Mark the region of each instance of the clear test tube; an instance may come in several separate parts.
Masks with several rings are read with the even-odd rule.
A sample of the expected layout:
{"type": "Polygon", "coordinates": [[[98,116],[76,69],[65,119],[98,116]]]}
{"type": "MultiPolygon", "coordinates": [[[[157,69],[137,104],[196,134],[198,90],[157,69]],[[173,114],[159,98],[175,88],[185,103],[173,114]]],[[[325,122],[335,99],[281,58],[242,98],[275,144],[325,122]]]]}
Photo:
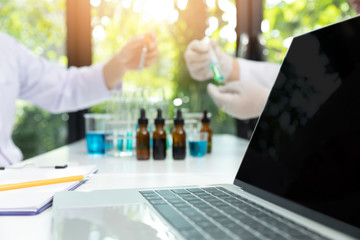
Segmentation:
{"type": "Polygon", "coordinates": [[[147,50],[148,45],[151,41],[151,35],[150,33],[146,33],[143,40],[144,44],[140,58],[138,70],[140,74],[141,71],[144,67],[145,60],[148,49],[147,50]]]}

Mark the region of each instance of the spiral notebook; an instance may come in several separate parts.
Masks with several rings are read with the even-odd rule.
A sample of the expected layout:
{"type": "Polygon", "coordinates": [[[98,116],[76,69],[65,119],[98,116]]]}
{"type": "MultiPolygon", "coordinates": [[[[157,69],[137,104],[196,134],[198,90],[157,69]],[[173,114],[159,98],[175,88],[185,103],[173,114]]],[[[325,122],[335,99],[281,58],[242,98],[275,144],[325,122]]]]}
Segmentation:
{"type": "MultiPolygon", "coordinates": [[[[69,182],[47,185],[12,190],[0,191],[0,215],[35,215],[40,213],[51,206],[54,194],[61,191],[71,191],[75,189],[85,182],[87,180],[69,182]]],[[[0,172],[0,184],[7,184],[50,179],[80,175],[87,176],[97,172],[96,168],[93,164],[89,166],[73,166],[62,169],[29,167],[18,169],[7,169],[0,172]]]]}

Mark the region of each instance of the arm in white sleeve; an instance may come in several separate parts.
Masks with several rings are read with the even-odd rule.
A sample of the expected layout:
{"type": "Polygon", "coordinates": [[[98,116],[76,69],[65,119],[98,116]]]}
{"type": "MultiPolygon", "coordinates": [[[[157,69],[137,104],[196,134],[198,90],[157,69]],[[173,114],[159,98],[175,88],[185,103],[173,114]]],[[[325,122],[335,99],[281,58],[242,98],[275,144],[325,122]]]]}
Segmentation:
{"type": "Polygon", "coordinates": [[[237,58],[237,59],[239,66],[239,75],[240,73],[239,79],[242,81],[252,81],[262,85],[268,88],[272,88],[277,76],[280,69],[280,65],[278,64],[266,62],[262,62],[243,59],[241,58],[237,58]]]}
{"type": "Polygon", "coordinates": [[[68,69],[55,63],[52,63],[41,57],[33,55],[30,51],[14,40],[13,49],[16,56],[17,66],[19,74],[20,85],[19,98],[29,101],[42,108],[54,113],[79,110],[90,106],[110,98],[110,93],[105,84],[103,76],[103,65],[96,65],[88,67],[82,67],[80,68],[72,67],[68,69]]]}

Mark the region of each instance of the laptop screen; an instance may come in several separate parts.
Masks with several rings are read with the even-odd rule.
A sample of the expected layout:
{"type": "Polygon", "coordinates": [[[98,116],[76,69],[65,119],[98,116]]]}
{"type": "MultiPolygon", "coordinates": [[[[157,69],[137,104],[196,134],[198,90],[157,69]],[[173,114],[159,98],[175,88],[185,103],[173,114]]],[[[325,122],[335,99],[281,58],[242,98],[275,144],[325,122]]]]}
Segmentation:
{"type": "Polygon", "coordinates": [[[251,140],[236,178],[235,184],[244,183],[249,186],[286,199],[326,215],[356,227],[360,229],[360,16],[294,38],[282,65],[278,76],[251,140]]]}

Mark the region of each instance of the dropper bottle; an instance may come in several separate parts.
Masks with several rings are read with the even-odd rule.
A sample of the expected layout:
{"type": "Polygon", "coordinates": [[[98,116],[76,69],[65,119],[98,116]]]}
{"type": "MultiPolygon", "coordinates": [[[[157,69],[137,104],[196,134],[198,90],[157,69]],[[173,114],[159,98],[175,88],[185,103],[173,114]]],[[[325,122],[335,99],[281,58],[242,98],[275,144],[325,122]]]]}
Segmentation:
{"type": "Polygon", "coordinates": [[[184,123],[184,119],[182,117],[182,113],[180,109],[177,109],[176,116],[175,120],[174,118],[174,123],[175,127],[172,133],[173,141],[173,159],[178,160],[180,160],[185,159],[186,153],[186,135],[185,131],[183,127],[184,123]]]}
{"type": "Polygon", "coordinates": [[[207,115],[208,113],[208,111],[206,110],[204,110],[203,115],[202,121],[201,119],[202,125],[200,131],[201,132],[207,132],[208,134],[207,149],[207,153],[211,153],[212,147],[212,130],[210,126],[210,120],[207,115]]]}
{"type": "Polygon", "coordinates": [[[164,129],[164,125],[165,121],[162,117],[162,113],[161,109],[157,109],[157,117],[154,121],[155,125],[155,129],[153,133],[153,159],[158,160],[162,160],[166,158],[166,133],[164,129]]]}
{"type": "Polygon", "coordinates": [[[148,120],[145,115],[145,110],[141,108],[140,113],[140,119],[139,117],[138,122],[139,128],[137,129],[136,136],[136,156],[138,160],[148,160],[150,157],[150,135],[147,129],[148,120]]]}

